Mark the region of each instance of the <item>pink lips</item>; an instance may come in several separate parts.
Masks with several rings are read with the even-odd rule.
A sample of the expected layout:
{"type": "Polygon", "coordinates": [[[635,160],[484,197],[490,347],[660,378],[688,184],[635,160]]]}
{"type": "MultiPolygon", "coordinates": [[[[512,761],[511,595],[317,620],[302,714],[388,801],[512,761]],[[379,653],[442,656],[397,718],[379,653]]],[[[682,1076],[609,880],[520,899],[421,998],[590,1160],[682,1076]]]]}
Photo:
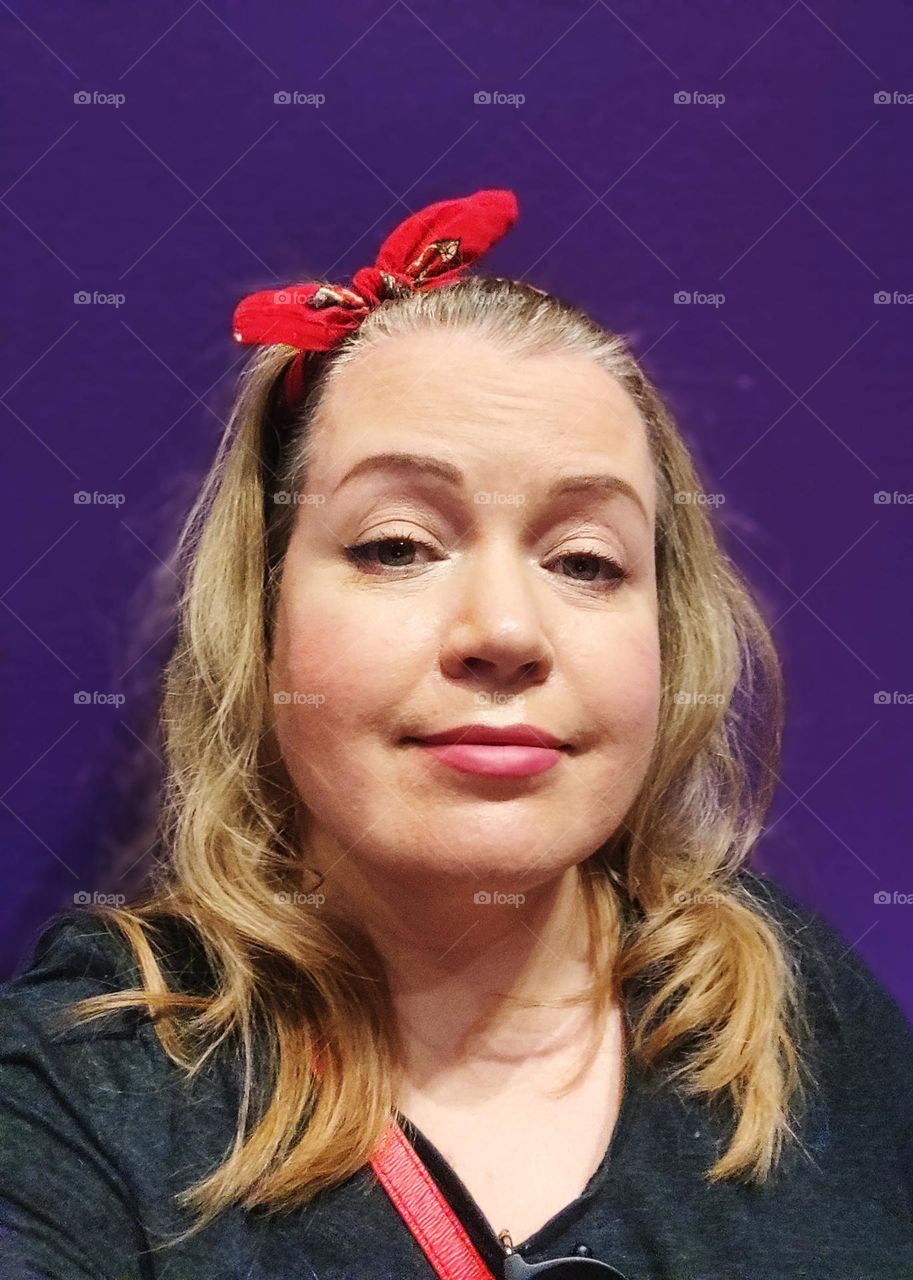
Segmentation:
{"type": "Polygon", "coordinates": [[[563,743],[548,732],[533,725],[516,725],[501,727],[478,725],[465,725],[443,732],[412,740],[442,763],[461,772],[506,777],[522,777],[536,775],[554,767],[560,760],[563,743]]]}

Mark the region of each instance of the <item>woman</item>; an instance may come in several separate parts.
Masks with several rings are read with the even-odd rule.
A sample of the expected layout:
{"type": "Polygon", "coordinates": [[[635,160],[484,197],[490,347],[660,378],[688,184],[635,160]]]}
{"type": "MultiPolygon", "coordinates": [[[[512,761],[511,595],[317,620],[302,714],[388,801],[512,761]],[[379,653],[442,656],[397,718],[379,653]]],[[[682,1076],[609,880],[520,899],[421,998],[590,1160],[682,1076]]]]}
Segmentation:
{"type": "Polygon", "coordinates": [[[221,449],[182,537],[185,589],[162,709],[169,782],[162,825],[168,854],[140,901],[61,914],[41,935],[29,966],[0,997],[0,1220],[6,1277],[149,1277],[560,1277],[913,1276],[912,1036],[896,1004],[831,928],[749,867],[774,780],[782,712],[779,664],[763,619],[717,540],[688,451],[660,397],[623,343],[567,302],[515,281],[464,274],[517,217],[511,192],[486,191],[431,206],[403,222],[350,287],[309,284],[247,297],[234,315],[237,340],[257,345],[221,449]]]}

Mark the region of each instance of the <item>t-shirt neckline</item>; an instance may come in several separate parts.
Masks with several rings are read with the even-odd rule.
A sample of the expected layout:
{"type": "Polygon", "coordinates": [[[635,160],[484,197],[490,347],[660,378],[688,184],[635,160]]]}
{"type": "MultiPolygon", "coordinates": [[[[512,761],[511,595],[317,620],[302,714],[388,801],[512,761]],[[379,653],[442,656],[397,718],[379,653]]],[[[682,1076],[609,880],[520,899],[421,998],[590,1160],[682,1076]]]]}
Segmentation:
{"type": "MultiPolygon", "coordinates": [[[[644,1081],[630,1049],[630,1030],[625,1036],[624,1082],[618,1115],[606,1148],[598,1166],[579,1195],[556,1212],[530,1236],[519,1242],[513,1239],[513,1248],[525,1255],[534,1255],[553,1246],[554,1240],[582,1216],[591,1202],[624,1158],[624,1153],[629,1144],[632,1126],[644,1093],[644,1081]]],[[[421,1161],[451,1207],[477,1249],[495,1275],[500,1275],[505,1253],[498,1237],[498,1231],[509,1230],[509,1224],[494,1226],[479,1206],[469,1189],[437,1146],[403,1113],[397,1110],[394,1116],[421,1161]]]]}

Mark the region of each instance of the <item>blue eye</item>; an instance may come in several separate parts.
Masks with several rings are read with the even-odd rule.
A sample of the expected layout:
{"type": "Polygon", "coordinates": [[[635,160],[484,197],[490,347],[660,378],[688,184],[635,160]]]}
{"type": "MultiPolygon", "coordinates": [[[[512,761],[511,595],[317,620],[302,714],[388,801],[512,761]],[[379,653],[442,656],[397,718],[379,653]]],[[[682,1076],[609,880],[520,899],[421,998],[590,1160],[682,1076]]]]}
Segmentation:
{"type": "MultiPolygon", "coordinates": [[[[406,558],[415,554],[415,549],[420,547],[433,556],[437,554],[434,547],[420,539],[402,536],[376,539],[345,547],[345,555],[362,570],[382,577],[387,569],[396,576],[396,570],[416,567],[413,560],[406,558]],[[382,556],[387,548],[392,549],[387,553],[392,557],[389,562],[375,560],[372,553],[376,550],[382,556]]],[[[551,563],[570,562],[578,566],[582,563],[591,563],[595,571],[592,575],[577,578],[571,574],[571,580],[585,586],[593,584],[600,590],[611,590],[627,580],[630,574],[613,559],[594,549],[585,549],[567,553],[555,558],[551,563]],[[605,577],[598,578],[601,571],[605,577]]]]}

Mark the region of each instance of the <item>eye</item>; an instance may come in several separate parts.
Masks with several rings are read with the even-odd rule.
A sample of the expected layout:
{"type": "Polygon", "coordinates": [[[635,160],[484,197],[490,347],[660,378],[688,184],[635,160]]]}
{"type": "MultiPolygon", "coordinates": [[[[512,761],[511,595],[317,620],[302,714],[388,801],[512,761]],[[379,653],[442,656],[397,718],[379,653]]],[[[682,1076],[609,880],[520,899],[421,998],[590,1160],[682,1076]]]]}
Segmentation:
{"type": "Polygon", "coordinates": [[[583,578],[575,578],[572,571],[572,580],[581,582],[587,585],[593,582],[599,589],[612,590],[629,577],[629,573],[614,560],[595,549],[582,549],[557,557],[552,563],[570,562],[576,568],[589,563],[596,572],[590,576],[585,569],[583,578]],[[607,575],[600,580],[596,576],[601,569],[607,575]]]}
{"type": "Polygon", "coordinates": [[[366,568],[371,566],[383,569],[409,568],[414,567],[413,563],[403,558],[404,550],[407,557],[409,547],[421,547],[434,555],[434,549],[430,544],[412,537],[401,536],[377,539],[346,547],[345,551],[348,557],[360,567],[366,568]],[[374,549],[383,549],[390,548],[392,563],[381,562],[378,567],[371,554],[374,549]]]}
{"type": "MultiPolygon", "coordinates": [[[[382,577],[384,570],[408,569],[416,566],[413,558],[417,548],[421,548],[433,556],[437,554],[434,547],[425,541],[409,536],[393,536],[364,542],[345,547],[345,553],[357,566],[367,572],[379,572],[382,577]],[[381,558],[375,560],[374,552],[381,558]]],[[[581,549],[555,558],[551,563],[569,563],[572,567],[570,576],[571,580],[586,585],[594,584],[599,590],[611,590],[627,579],[630,574],[614,560],[595,549],[581,549]],[[581,572],[584,576],[576,577],[576,572],[581,572]],[[587,571],[588,564],[593,572],[587,571]]]]}

